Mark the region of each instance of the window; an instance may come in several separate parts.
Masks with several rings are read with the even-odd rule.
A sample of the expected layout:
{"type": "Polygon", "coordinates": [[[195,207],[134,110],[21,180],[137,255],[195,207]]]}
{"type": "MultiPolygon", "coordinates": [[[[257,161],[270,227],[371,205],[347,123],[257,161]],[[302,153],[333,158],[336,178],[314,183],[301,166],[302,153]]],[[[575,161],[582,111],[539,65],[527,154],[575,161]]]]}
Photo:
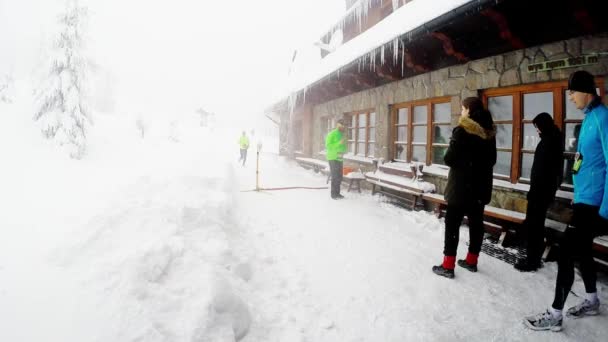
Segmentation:
{"type": "Polygon", "coordinates": [[[396,111],[395,118],[395,126],[394,155],[394,159],[400,161],[408,161],[408,134],[409,130],[408,121],[408,116],[409,108],[405,108],[400,108],[396,111]]]}
{"type": "Polygon", "coordinates": [[[347,121],[349,125],[347,128],[348,136],[348,152],[354,155],[365,157],[374,157],[375,141],[376,113],[371,110],[347,114],[347,121]]]}
{"type": "Polygon", "coordinates": [[[437,103],[433,105],[433,123],[432,146],[432,164],[444,164],[443,159],[449,145],[449,139],[451,135],[451,103],[437,103]]]}
{"type": "Polygon", "coordinates": [[[416,161],[428,164],[443,164],[443,157],[447,149],[451,132],[451,97],[445,97],[421,101],[397,104],[392,109],[392,152],[394,160],[406,162],[416,161]]]}
{"type": "Polygon", "coordinates": [[[320,122],[320,149],[322,152],[326,150],[325,144],[325,140],[327,136],[328,133],[334,129],[335,125],[335,120],[331,117],[321,117],[320,122]]]}
{"type": "MultiPolygon", "coordinates": [[[[497,162],[494,169],[495,176],[516,183],[520,181],[529,182],[535,149],[540,139],[532,122],[535,116],[542,112],[548,112],[554,119],[556,124],[564,135],[565,142],[564,185],[572,184],[571,166],[584,113],[576,108],[568,99],[566,87],[568,82],[553,82],[547,83],[488,90],[484,92],[483,99],[492,115],[497,128],[496,140],[497,144],[497,162]]],[[[598,94],[603,97],[603,90],[598,89],[598,94]]],[[[601,84],[604,80],[596,79],[597,84],[601,84]]]]}

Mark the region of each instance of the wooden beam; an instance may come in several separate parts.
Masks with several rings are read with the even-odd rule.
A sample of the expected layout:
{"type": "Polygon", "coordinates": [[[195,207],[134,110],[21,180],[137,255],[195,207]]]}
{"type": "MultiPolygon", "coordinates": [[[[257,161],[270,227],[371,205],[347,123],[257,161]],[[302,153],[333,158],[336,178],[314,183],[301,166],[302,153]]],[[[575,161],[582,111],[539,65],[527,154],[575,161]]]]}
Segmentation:
{"type": "Polygon", "coordinates": [[[525,48],[525,46],[521,39],[513,34],[510,29],[509,25],[504,15],[497,11],[493,9],[486,9],[481,12],[481,14],[491,19],[497,26],[500,33],[500,38],[509,42],[514,49],[521,49],[525,48]]]}
{"type": "Polygon", "coordinates": [[[453,46],[452,39],[444,33],[440,32],[432,32],[431,36],[441,41],[443,45],[444,52],[449,56],[455,57],[458,61],[463,62],[468,62],[469,58],[462,53],[455,50],[453,46]]]}

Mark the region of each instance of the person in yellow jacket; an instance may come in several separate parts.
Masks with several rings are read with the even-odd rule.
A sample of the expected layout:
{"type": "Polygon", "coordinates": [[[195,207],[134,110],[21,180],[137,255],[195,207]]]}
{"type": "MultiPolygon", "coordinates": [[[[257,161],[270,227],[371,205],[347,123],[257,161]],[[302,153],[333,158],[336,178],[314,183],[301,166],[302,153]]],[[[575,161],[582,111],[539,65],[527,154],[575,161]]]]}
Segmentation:
{"type": "Polygon", "coordinates": [[[247,153],[249,146],[249,139],[247,136],[245,131],[243,131],[241,136],[239,140],[240,152],[240,157],[239,162],[242,161],[242,165],[244,166],[246,162],[247,157],[247,153]]]}
{"type": "Polygon", "coordinates": [[[345,128],[344,121],[341,119],[336,122],[336,128],[327,134],[325,142],[326,150],[326,158],[330,166],[331,182],[331,199],[341,199],[345,197],[340,194],[340,189],[343,173],[343,163],[342,156],[347,151],[346,147],[344,134],[345,128]]]}

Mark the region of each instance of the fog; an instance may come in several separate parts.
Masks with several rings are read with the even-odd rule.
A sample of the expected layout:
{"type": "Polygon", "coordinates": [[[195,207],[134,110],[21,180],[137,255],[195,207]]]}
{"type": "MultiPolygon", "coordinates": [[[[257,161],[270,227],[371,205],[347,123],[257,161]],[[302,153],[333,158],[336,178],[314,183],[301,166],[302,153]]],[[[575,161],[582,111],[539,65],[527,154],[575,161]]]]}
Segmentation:
{"type": "MultiPolygon", "coordinates": [[[[86,36],[86,52],[91,64],[89,79],[90,92],[95,106],[93,115],[119,115],[130,113],[147,117],[169,117],[185,111],[189,112],[202,107],[223,117],[245,121],[260,117],[263,108],[287,95],[287,75],[294,49],[312,45],[337,19],[344,10],[345,3],[341,0],[309,0],[220,1],[202,0],[151,1],[89,0],[79,2],[87,7],[89,14],[86,36]]],[[[57,33],[57,17],[65,6],[65,1],[53,0],[0,0],[0,75],[4,74],[20,81],[22,86],[35,86],[45,72],[44,63],[57,33]]]]}

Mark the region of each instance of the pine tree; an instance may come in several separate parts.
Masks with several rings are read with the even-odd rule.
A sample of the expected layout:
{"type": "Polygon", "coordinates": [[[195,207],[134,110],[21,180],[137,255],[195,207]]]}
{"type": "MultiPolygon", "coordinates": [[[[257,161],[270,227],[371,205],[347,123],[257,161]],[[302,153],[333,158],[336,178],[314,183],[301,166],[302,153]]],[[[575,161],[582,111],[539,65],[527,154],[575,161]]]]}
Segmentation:
{"type": "Polygon", "coordinates": [[[14,95],[14,88],[13,90],[14,85],[14,81],[13,79],[10,75],[6,74],[7,75],[0,76],[0,102],[5,103],[12,103],[12,99],[14,95]]]}
{"type": "Polygon", "coordinates": [[[88,63],[84,55],[83,33],[87,17],[87,9],[79,5],[78,0],[68,0],[65,12],[59,18],[60,31],[54,45],[50,62],[48,76],[43,87],[38,90],[39,106],[33,120],[40,122],[43,135],[67,149],[71,157],[78,159],[82,158],[86,149],[86,128],[90,121],[90,114],[86,102],[86,95],[85,84],[88,63]]]}

